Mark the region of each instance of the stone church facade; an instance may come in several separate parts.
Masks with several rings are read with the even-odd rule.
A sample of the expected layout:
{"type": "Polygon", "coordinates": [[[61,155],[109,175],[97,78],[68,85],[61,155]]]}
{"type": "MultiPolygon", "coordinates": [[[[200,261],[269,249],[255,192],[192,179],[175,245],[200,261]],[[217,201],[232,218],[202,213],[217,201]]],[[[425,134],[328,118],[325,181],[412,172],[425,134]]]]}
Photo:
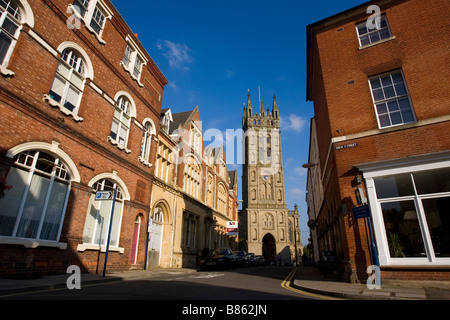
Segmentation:
{"type": "Polygon", "coordinates": [[[262,102],[259,108],[259,113],[254,113],[249,92],[247,103],[244,109],[242,128],[244,132],[244,153],[242,186],[243,190],[243,206],[240,217],[241,243],[245,243],[245,249],[257,255],[263,255],[270,260],[281,253],[282,257],[282,263],[293,263],[300,255],[301,247],[297,205],[293,211],[288,210],[285,197],[284,176],[282,161],[279,112],[275,95],[272,110],[265,110],[262,102]]]}

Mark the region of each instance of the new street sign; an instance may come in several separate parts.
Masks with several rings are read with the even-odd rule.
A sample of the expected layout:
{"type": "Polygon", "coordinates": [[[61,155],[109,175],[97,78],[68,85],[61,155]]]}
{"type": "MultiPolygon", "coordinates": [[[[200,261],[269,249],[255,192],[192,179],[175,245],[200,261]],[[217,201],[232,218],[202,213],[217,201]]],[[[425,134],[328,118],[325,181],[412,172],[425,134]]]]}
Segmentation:
{"type": "Polygon", "coordinates": [[[361,206],[352,208],[353,215],[354,219],[359,219],[363,218],[370,217],[370,210],[368,205],[365,205],[361,206]]]}
{"type": "Polygon", "coordinates": [[[96,192],[95,200],[97,201],[108,200],[112,200],[113,198],[114,192],[112,191],[98,191],[100,192],[96,192]]]}

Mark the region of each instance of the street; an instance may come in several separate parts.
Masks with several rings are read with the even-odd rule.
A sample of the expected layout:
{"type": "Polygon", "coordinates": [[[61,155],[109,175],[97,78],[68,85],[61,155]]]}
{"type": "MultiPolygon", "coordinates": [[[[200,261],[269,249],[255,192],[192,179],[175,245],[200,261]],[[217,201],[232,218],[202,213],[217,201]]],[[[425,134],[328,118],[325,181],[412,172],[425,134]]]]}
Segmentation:
{"type": "Polygon", "coordinates": [[[28,292],[5,296],[0,299],[15,300],[207,300],[211,301],[218,300],[240,301],[277,300],[286,300],[317,299],[317,297],[295,290],[286,288],[287,279],[293,271],[293,267],[285,267],[265,266],[267,267],[242,268],[223,270],[211,270],[188,273],[181,273],[165,274],[147,278],[105,283],[100,283],[84,285],[81,283],[81,290],[71,290],[64,288],[34,292],[28,292]]]}

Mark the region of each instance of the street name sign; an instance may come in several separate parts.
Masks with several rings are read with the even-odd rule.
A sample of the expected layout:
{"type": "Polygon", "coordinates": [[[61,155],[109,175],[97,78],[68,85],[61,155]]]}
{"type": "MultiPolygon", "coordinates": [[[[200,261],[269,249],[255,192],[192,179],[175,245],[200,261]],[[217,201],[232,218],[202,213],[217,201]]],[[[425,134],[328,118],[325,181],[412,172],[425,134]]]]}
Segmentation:
{"type": "Polygon", "coordinates": [[[354,219],[359,219],[363,218],[370,217],[370,209],[368,205],[365,205],[361,206],[352,208],[353,215],[354,219]]]}

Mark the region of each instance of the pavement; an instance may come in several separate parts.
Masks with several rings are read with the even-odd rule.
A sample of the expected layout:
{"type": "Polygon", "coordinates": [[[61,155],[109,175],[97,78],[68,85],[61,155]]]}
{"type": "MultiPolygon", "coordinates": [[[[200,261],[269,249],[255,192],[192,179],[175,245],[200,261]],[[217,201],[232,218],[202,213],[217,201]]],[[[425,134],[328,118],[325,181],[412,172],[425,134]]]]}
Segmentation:
{"type": "MultiPolygon", "coordinates": [[[[384,280],[380,289],[376,289],[370,290],[366,284],[358,283],[348,283],[332,275],[323,276],[316,267],[298,267],[294,276],[290,278],[290,287],[295,289],[313,294],[330,297],[329,296],[343,299],[358,300],[450,300],[450,281],[418,281],[396,280],[384,280]]],[[[47,276],[37,279],[0,279],[0,299],[4,296],[13,295],[23,292],[40,291],[54,289],[66,288],[68,280],[71,274],[59,275],[47,276]]],[[[179,269],[167,269],[133,270],[118,272],[107,273],[105,277],[98,274],[81,274],[81,286],[86,285],[107,282],[146,279],[163,275],[179,275],[197,272],[196,269],[183,268],[179,269]]]]}

